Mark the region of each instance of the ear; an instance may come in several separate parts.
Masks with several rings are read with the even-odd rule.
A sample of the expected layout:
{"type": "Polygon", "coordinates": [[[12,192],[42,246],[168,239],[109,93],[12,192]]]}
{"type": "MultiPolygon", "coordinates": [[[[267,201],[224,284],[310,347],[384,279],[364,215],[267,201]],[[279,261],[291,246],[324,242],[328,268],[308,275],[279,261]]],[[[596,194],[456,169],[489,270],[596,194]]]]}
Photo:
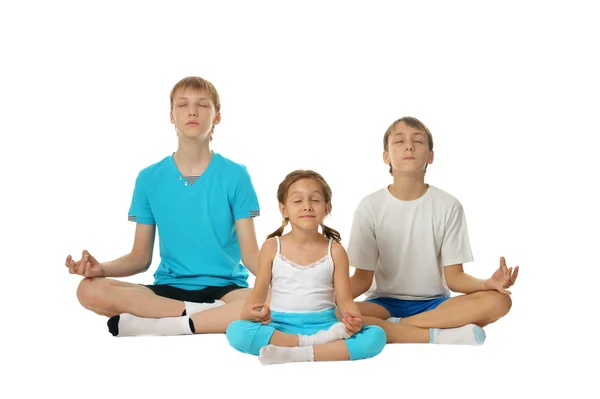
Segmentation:
{"type": "Polygon", "coordinates": [[[170,111],[170,122],[171,124],[175,124],[175,120],[174,116],[173,111],[170,111]]]}
{"type": "Polygon", "coordinates": [[[220,112],[216,114],[214,120],[213,124],[215,125],[219,124],[221,120],[221,116],[220,112]]]}
{"type": "Polygon", "coordinates": [[[325,216],[328,216],[330,214],[331,210],[331,202],[330,202],[326,204],[325,209],[325,216]]]}
{"type": "Polygon", "coordinates": [[[434,150],[430,151],[428,160],[428,164],[432,164],[434,160],[434,151],[432,151],[434,150]]]}
{"type": "Polygon", "coordinates": [[[388,151],[384,151],[383,154],[383,162],[387,165],[389,165],[390,164],[389,153],[388,151]]]}
{"type": "Polygon", "coordinates": [[[284,205],[280,203],[279,206],[280,212],[282,216],[284,219],[289,217],[289,215],[286,209],[285,205],[284,205]]]}

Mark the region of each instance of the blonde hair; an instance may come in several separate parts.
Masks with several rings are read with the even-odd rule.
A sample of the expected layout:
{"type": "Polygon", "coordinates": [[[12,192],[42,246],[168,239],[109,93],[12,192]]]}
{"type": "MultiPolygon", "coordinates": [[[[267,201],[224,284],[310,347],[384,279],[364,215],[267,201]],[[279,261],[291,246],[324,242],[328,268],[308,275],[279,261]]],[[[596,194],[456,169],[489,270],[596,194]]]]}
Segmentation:
{"type": "MultiPolygon", "coordinates": [[[[328,207],[327,210],[328,215],[331,211],[331,207],[332,191],[330,187],[323,177],[317,172],[310,170],[295,170],[287,175],[279,185],[277,193],[277,198],[280,204],[284,204],[290,187],[294,183],[302,179],[308,178],[313,179],[322,186],[324,200],[328,207]]],[[[333,240],[339,243],[341,242],[341,237],[339,232],[323,224],[321,224],[324,236],[333,240]]],[[[282,235],[288,220],[286,219],[278,229],[266,237],[266,239],[282,235]]]]}
{"type": "MultiPolygon", "coordinates": [[[[173,111],[174,101],[174,96],[177,91],[181,89],[182,91],[191,90],[205,90],[208,94],[216,113],[220,113],[220,98],[218,92],[213,84],[207,80],[197,76],[190,76],[182,79],[173,86],[170,95],[170,110],[173,111]]],[[[210,141],[213,138],[214,124],[210,133],[210,141]]]]}

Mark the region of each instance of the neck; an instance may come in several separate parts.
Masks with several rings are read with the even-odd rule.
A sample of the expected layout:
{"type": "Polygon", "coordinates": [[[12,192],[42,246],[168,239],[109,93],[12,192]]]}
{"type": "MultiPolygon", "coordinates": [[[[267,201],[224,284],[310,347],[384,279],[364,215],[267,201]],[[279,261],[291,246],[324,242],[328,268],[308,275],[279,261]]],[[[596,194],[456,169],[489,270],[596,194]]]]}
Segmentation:
{"type": "Polygon", "coordinates": [[[290,238],[298,244],[303,245],[311,244],[318,241],[322,239],[322,235],[318,231],[312,230],[305,230],[297,228],[293,228],[289,234],[290,238]]]}
{"type": "Polygon", "coordinates": [[[212,152],[209,147],[208,142],[202,141],[191,140],[184,137],[179,137],[179,143],[178,148],[174,155],[174,160],[181,172],[186,175],[200,175],[206,168],[212,157],[212,152]]]}
{"type": "Polygon", "coordinates": [[[428,185],[424,183],[424,173],[398,173],[393,175],[393,184],[388,187],[391,194],[397,198],[404,201],[408,201],[417,199],[424,195],[428,188],[428,185]]]}

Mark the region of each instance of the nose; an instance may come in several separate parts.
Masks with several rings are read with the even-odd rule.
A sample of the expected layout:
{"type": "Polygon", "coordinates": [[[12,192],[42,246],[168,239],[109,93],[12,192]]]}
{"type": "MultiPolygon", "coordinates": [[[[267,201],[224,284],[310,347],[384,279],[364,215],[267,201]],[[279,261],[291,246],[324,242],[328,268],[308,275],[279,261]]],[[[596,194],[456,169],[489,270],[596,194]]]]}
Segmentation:
{"type": "Polygon", "coordinates": [[[312,210],[312,206],[310,205],[312,205],[310,200],[306,200],[303,205],[304,205],[303,207],[305,211],[309,211],[312,210]]]}
{"type": "Polygon", "coordinates": [[[191,106],[189,110],[189,116],[196,116],[198,115],[197,108],[195,106],[191,106]]]}
{"type": "Polygon", "coordinates": [[[408,140],[406,140],[405,145],[405,149],[408,151],[414,151],[414,146],[412,141],[408,140]]]}

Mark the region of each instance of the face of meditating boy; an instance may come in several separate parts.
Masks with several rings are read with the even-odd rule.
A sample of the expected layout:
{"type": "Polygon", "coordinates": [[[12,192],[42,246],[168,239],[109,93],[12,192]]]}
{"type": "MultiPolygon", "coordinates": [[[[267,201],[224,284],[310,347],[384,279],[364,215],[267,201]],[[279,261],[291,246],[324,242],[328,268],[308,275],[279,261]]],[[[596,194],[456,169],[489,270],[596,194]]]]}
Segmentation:
{"type": "Polygon", "coordinates": [[[178,134],[190,139],[203,140],[208,140],[214,125],[218,124],[220,120],[220,114],[215,112],[214,106],[208,94],[205,90],[185,89],[180,89],[175,92],[173,103],[173,108],[170,113],[170,117],[171,121],[176,127],[178,134]]]}
{"type": "Polygon", "coordinates": [[[280,210],[283,217],[289,219],[293,226],[305,229],[317,229],[323,222],[328,205],[325,202],[322,186],[314,179],[310,178],[305,178],[297,181],[290,186],[284,204],[280,204],[280,210]]]}
{"type": "Polygon", "coordinates": [[[426,133],[416,128],[409,126],[403,122],[399,122],[395,127],[388,140],[388,151],[384,151],[383,157],[385,164],[391,165],[393,172],[410,173],[424,173],[426,166],[432,163],[434,155],[429,149],[428,139],[426,133]]]}

